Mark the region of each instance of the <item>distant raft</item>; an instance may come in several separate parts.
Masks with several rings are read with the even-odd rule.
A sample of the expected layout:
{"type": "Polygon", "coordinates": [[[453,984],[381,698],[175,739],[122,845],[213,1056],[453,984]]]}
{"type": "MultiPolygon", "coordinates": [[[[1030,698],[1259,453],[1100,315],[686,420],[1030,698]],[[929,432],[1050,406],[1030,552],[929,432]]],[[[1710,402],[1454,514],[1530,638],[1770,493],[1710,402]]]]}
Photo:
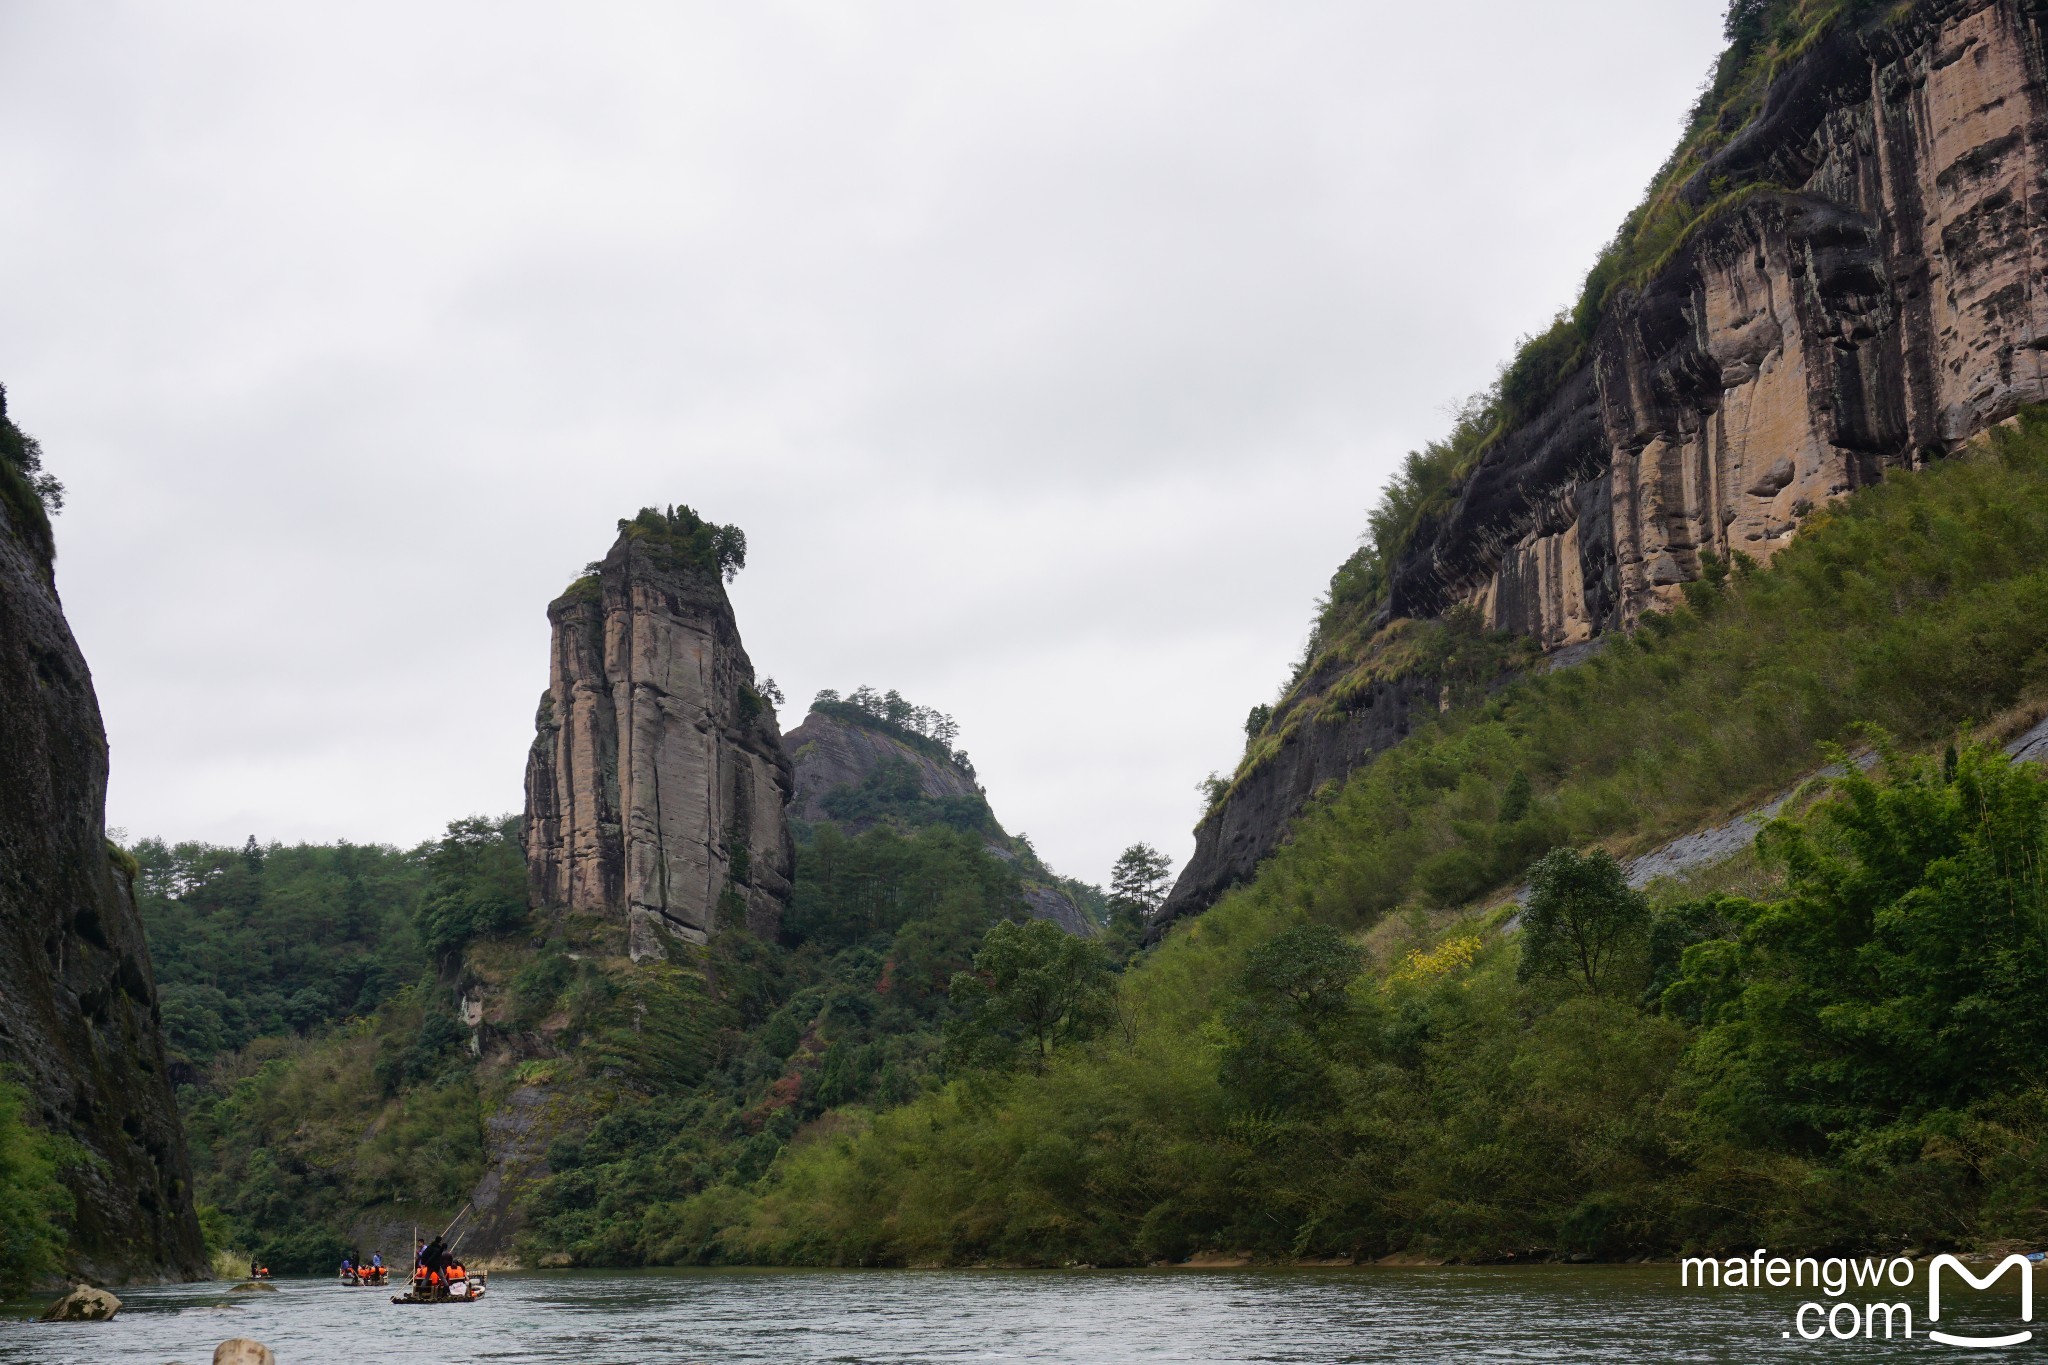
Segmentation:
{"type": "Polygon", "coordinates": [[[406,1293],[392,1297],[391,1302],[395,1304],[456,1304],[477,1302],[486,1295],[487,1285],[484,1275],[465,1277],[454,1282],[466,1292],[452,1293],[447,1284],[416,1277],[406,1293]]]}

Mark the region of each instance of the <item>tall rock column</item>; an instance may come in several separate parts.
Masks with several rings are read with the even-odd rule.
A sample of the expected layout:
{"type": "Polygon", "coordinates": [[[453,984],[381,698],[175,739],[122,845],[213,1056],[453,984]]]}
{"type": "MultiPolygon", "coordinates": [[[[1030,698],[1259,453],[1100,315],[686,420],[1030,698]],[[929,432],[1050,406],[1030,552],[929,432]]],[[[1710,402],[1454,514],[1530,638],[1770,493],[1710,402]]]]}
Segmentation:
{"type": "Polygon", "coordinates": [[[71,1268],[98,1280],[197,1278],[206,1266],[182,1131],[168,1075],[150,959],[125,860],[109,847],[104,832],[108,748],[89,671],[66,622],[53,580],[54,546],[47,517],[22,468],[25,438],[7,419],[4,392],[0,392],[0,1075],[26,1088],[32,1122],[76,1142],[84,1158],[66,1168],[73,1199],[71,1268]]]}
{"type": "Polygon", "coordinates": [[[720,576],[737,532],[703,523],[687,510],[649,511],[626,523],[608,555],[548,608],[552,631],[550,685],[542,699],[527,770],[524,838],[534,904],[623,918],[635,960],[662,953],[662,931],[695,944],[739,918],[756,934],[773,934],[789,894],[794,852],[784,813],[793,782],[772,709],[761,697],[720,576]]]}

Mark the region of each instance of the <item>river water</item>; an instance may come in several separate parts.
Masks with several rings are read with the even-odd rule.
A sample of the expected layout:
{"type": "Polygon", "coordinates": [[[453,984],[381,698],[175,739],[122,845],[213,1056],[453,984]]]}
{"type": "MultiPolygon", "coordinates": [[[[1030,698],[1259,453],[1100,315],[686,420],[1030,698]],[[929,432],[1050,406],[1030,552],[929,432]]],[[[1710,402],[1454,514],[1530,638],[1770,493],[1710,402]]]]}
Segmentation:
{"type": "MultiPolygon", "coordinates": [[[[742,1271],[552,1272],[493,1276],[489,1298],[470,1306],[393,1306],[388,1291],[345,1288],[330,1281],[282,1280],[276,1293],[229,1293],[226,1284],[132,1289],[112,1324],[45,1324],[22,1321],[30,1305],[10,1304],[0,1326],[0,1362],[45,1365],[206,1365],[220,1340],[249,1335],[272,1346],[283,1365],[572,1361],[588,1365],[700,1362],[1167,1362],[1482,1362],[1868,1360],[1907,1355],[1971,1359],[1979,1354],[1927,1342],[1923,1284],[1889,1295],[1913,1307],[1912,1340],[1814,1341],[1789,1336],[1800,1303],[1818,1294],[1679,1288],[1676,1266],[1557,1268],[1368,1268],[1135,1271],[742,1271]]],[[[2017,1295],[1949,1295],[1940,1328],[2009,1333],[2017,1328],[2017,1295]]],[[[2039,1354],[2048,1338],[1992,1357],[2039,1354]]]]}

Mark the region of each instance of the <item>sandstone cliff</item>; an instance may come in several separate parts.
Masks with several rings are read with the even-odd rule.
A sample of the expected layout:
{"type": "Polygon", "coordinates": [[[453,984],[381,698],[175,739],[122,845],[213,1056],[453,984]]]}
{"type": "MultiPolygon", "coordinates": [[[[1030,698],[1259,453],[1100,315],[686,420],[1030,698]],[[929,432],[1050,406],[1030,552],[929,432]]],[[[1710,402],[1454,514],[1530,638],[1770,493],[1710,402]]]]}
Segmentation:
{"type": "MultiPolygon", "coordinates": [[[[112,859],[104,831],[108,749],[89,672],[65,620],[54,584],[54,548],[47,519],[8,450],[0,447],[0,1069],[28,1089],[33,1119],[78,1143],[87,1158],[67,1171],[76,1204],[73,1249],[77,1270],[95,1279],[196,1278],[205,1266],[184,1142],[168,1076],[150,960],[127,869],[112,859]]],[[[22,437],[6,418],[4,394],[0,394],[0,443],[19,448],[22,437]]]]}
{"type": "Polygon", "coordinates": [[[550,685],[542,698],[526,776],[525,845],[534,904],[622,918],[635,959],[661,954],[663,933],[697,944],[738,915],[761,936],[773,935],[789,891],[794,851],[783,814],[793,781],[772,710],[759,695],[715,558],[705,548],[708,526],[682,508],[674,515],[650,511],[627,523],[608,555],[548,608],[552,631],[550,685]]]}
{"type": "MultiPolygon", "coordinates": [[[[1582,645],[1677,599],[1713,558],[1768,561],[1812,510],[1884,475],[1952,452],[2023,405],[2048,399],[2048,303],[2041,275],[2048,231],[2048,65],[2041,0],[1924,0],[1832,26],[1779,69],[1757,111],[1673,191],[1697,217],[1658,268],[1608,298],[1589,346],[1542,403],[1491,439],[1443,512],[1427,520],[1390,565],[1375,625],[1471,607],[1484,626],[1528,637],[1547,651],[1582,645]]],[[[1197,830],[1197,848],[1159,922],[1204,908],[1274,847],[1307,794],[1396,739],[1406,726],[1359,706],[1359,688],[1331,706],[1312,667],[1279,708],[1268,743],[1197,830]]],[[[1422,680],[1373,698],[1405,715],[1431,688],[1422,680]]]]}
{"type": "Polygon", "coordinates": [[[954,760],[943,746],[863,719],[844,705],[829,712],[815,709],[782,740],[795,771],[791,818],[808,824],[831,823],[854,835],[885,822],[908,828],[942,822],[981,835],[993,856],[1021,865],[1026,903],[1035,916],[1055,922],[1070,933],[1088,937],[1100,927],[1022,841],[1011,837],[995,818],[971,772],[954,760]]]}
{"type": "Polygon", "coordinates": [[[1690,178],[1682,193],[1697,204],[1728,201],[1651,281],[1610,307],[1587,362],[1540,413],[1488,450],[1447,515],[1394,569],[1391,616],[1431,615],[1460,600],[1478,606],[1488,624],[1565,646],[1676,600],[1707,554],[1767,560],[1793,536],[1804,513],[1898,468],[1951,452],[1985,428],[2048,396],[2048,311],[2040,265],[2048,234],[2040,213],[2048,183],[2048,89],[2037,7],[2026,0],[1924,0],[1895,24],[1836,28],[1779,78],[1758,118],[1690,178]]]}

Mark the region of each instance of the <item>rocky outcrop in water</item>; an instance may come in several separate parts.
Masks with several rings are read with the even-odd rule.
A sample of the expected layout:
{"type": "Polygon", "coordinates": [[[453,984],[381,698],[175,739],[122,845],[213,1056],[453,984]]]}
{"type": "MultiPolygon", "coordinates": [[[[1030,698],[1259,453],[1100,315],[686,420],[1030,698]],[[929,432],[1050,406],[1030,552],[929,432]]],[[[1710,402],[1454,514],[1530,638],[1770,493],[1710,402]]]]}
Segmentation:
{"type": "Polygon", "coordinates": [[[45,1322],[100,1322],[113,1320],[119,1312],[121,1301],[110,1292],[81,1283],[51,1303],[39,1319],[45,1322]]]}
{"type": "MultiPolygon", "coordinates": [[[[151,965],[125,857],[110,848],[104,833],[108,748],[89,672],[66,622],[54,583],[54,546],[47,519],[17,464],[0,448],[0,1066],[28,1091],[30,1120],[78,1143],[87,1160],[70,1164],[66,1174],[76,1203],[72,1256],[76,1268],[100,1281],[199,1276],[205,1264],[183,1136],[169,1080],[151,965]]],[[[0,394],[0,442],[21,442],[0,394]]]]}
{"type": "MultiPolygon", "coordinates": [[[[2048,300],[2041,264],[2048,252],[2048,63],[2041,0],[1926,0],[1833,29],[1777,76],[1757,116],[1702,166],[1681,191],[1703,220],[1644,284],[1612,299],[1583,361],[1532,414],[1490,444],[1446,511],[1424,527],[1392,566],[1381,622],[1433,617],[1469,605],[1485,626],[1528,636],[1550,652],[1576,648],[1679,598],[1712,558],[1769,561],[1812,511],[1884,474],[1951,453],[2024,405],[2048,400],[2048,300]]],[[[1308,794],[1400,737],[1402,726],[1327,716],[1292,731],[1197,829],[1197,847],[1159,921],[1202,910],[1276,846],[1308,794]]]]}
{"type": "Polygon", "coordinates": [[[547,609],[552,627],[550,686],[543,695],[527,768],[524,834],[534,904],[622,918],[635,959],[661,953],[666,935],[701,944],[722,925],[741,918],[757,935],[772,936],[789,893],[794,851],[783,814],[793,781],[772,710],[759,694],[715,560],[704,552],[705,525],[682,509],[680,518],[653,511],[627,523],[607,556],[547,609]]]}

